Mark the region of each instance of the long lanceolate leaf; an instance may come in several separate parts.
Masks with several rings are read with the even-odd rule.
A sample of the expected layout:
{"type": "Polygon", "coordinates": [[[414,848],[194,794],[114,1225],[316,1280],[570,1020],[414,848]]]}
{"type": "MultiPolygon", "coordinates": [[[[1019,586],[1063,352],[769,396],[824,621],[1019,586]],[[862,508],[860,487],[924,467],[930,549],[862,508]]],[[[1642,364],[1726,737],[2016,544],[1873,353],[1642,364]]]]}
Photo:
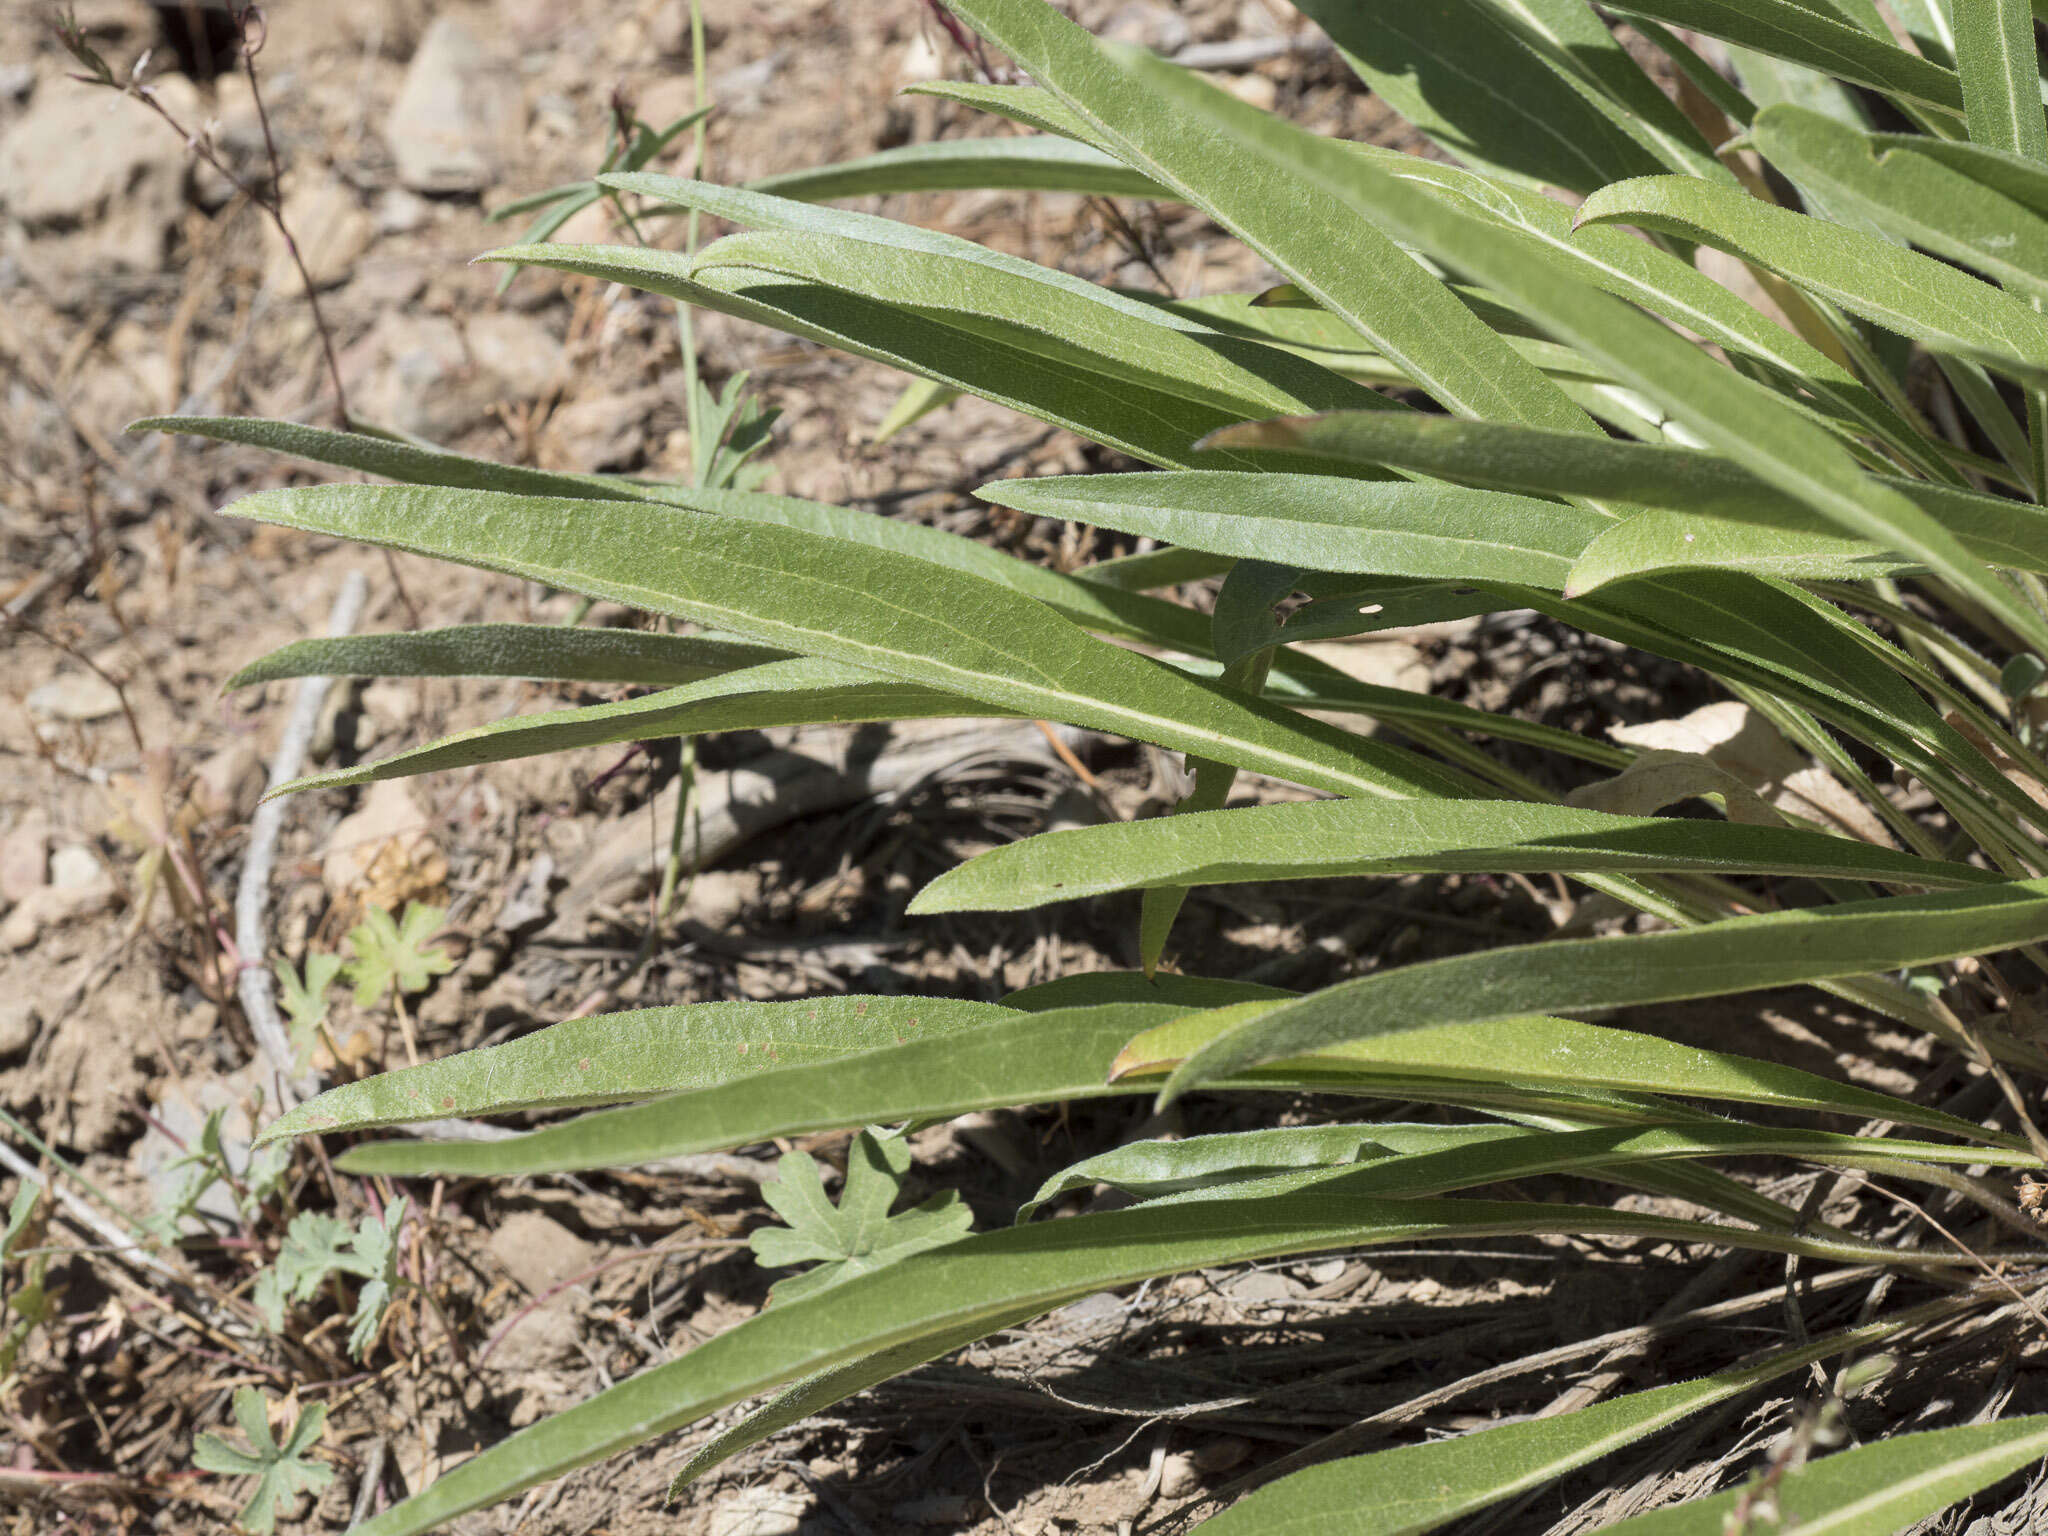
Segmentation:
{"type": "Polygon", "coordinates": [[[699,682],[620,702],[514,716],[464,730],[376,761],[311,775],[279,787],[277,794],[335,788],[603,745],[799,725],[865,723],[923,718],[998,717],[1013,713],[939,690],[812,657],[799,657],[727,672],[699,682]]]}
{"type": "Polygon", "coordinates": [[[2035,300],[2048,298],[2048,223],[2036,209],[1979,180],[1946,159],[1908,147],[1801,108],[1777,105],[1760,115],[1752,132],[1756,147],[1782,171],[1807,186],[1823,189],[1835,204],[1851,210],[1877,228],[1967,266],[2035,300]]]}
{"type": "Polygon", "coordinates": [[[1655,1003],[1885,971],[2022,945],[2048,937],[2048,880],[2037,879],[1926,897],[1904,897],[1732,919],[1684,931],[1489,950],[1368,976],[1284,1005],[1247,1007],[1242,1021],[1191,1055],[1169,1080],[1168,1097],[1183,1093],[1210,1078],[1422,1022],[1476,1023],[1523,1014],[1655,1003]]]}
{"type": "Polygon", "coordinates": [[[1944,264],[1864,232],[1769,205],[1740,190],[1677,177],[1649,177],[1612,185],[1591,196],[1579,211],[1579,225],[1602,223],[1633,224],[1717,247],[1767,269],[1866,318],[1937,350],[1978,358],[2030,379],[2048,374],[2048,322],[2026,304],[1944,264]]]}
{"type": "Polygon", "coordinates": [[[963,536],[909,522],[793,497],[642,482],[616,476],[574,475],[509,466],[367,434],[337,431],[297,423],[240,418],[165,417],[136,422],[130,429],[186,432],[224,442],[244,443],[409,484],[573,498],[650,501],[712,515],[795,528],[858,545],[887,549],[982,577],[1036,598],[1081,624],[1100,631],[1198,653],[1204,649],[1208,626],[1203,618],[1179,606],[1107,584],[1060,574],[963,536]]]}
{"type": "MultiPolygon", "coordinates": [[[[1803,500],[1847,531],[1887,544],[1937,570],[2030,640],[2048,651],[2048,623],[1975,562],[1950,532],[1898,493],[1873,484],[1831,434],[1785,410],[1771,394],[1713,361],[1664,326],[1612,298],[1520,257],[1516,246],[1476,219],[1466,217],[1322,140],[1207,87],[1171,66],[1134,50],[1120,54],[1134,78],[1220,137],[1262,155],[1273,175],[1293,174],[1337,198],[1359,223],[1374,218],[1500,293],[1517,299],[1546,329],[1607,365],[1613,374],[1724,452],[1745,459],[1762,477],[1803,500]]],[[[1975,283],[1989,297],[2010,304],[2033,328],[2048,359],[2048,327],[2019,302],[1975,283]]],[[[1762,208],[1743,194],[1686,178],[1668,178],[1699,197],[1718,194],[1762,208]]],[[[1662,187],[1667,178],[1621,185],[1662,187]]]]}
{"type": "MultiPolygon", "coordinates": [[[[1359,482],[1332,476],[1181,471],[1148,474],[1065,476],[993,482],[976,490],[982,499],[1039,515],[1077,520],[1201,550],[1323,571],[1564,586],[1574,559],[1613,520],[1596,512],[1495,492],[1408,481],[1359,482]]],[[[1576,442],[1576,434],[1548,434],[1576,442]]]]}
{"type": "Polygon", "coordinates": [[[1222,810],[1049,833],[996,848],[938,877],[914,899],[910,911],[1013,910],[1130,889],[1419,871],[1562,872],[1710,872],[1875,880],[1940,888],[1996,882],[1997,875],[1960,864],[1918,859],[1858,841],[1801,830],[1671,818],[1614,816],[1594,811],[1502,801],[1442,802],[1328,801],[1222,810]]]}
{"type": "MultiPolygon", "coordinates": [[[[1521,1491],[1541,1485],[1697,1413],[1825,1358],[1878,1345],[1906,1330],[1918,1318],[1887,1320],[1769,1355],[1752,1365],[1626,1396],[1556,1417],[1540,1417],[1437,1442],[1406,1446],[1311,1467],[1258,1490],[1202,1526],[1216,1536],[1343,1531],[1348,1536],[1412,1536],[1439,1528],[1521,1491]]],[[[1812,1502],[1796,1495],[1801,1485],[1791,1481],[1778,1505],[1799,1532],[1838,1536],[1885,1536],[2039,1454],[2048,1437],[2041,1419],[2013,1423],[1895,1438],[1808,1467],[1809,1476],[1856,1457],[1841,1481],[1826,1479],[1812,1502]],[[1837,1489],[1853,1498],[1881,1484],[1900,1496],[1869,1495],[1871,1523],[1840,1524],[1815,1507],[1837,1489]]],[[[1606,1528],[1645,1536],[1724,1536],[1736,1492],[1636,1518],[1606,1528]]],[[[1917,1310],[1919,1318],[1954,1306],[1952,1302],[1917,1310]]]]}
{"type": "Polygon", "coordinates": [[[1083,632],[1041,605],[996,585],[883,550],[861,549],[794,529],[672,514],[646,504],[582,502],[412,488],[326,487],[259,493],[234,505],[235,514],[483,566],[747,635],[762,641],[1027,714],[1101,728],[1343,794],[1459,794],[1459,782],[1420,758],[1198,681],[1083,632]]]}
{"type": "Polygon", "coordinates": [[[358,1536],[415,1536],[465,1512],[690,1423],[763,1391],[927,1339],[955,1341],[1102,1289],[1193,1268],[1334,1248],[1521,1233],[1613,1234],[1729,1244],[1778,1252],[1837,1244],[1589,1207],[1461,1200],[1377,1200],[1310,1189],[1205,1207],[1197,1221],[1173,1205],[1155,1205],[974,1236],[766,1312],[588,1401],[518,1433],[456,1467],[423,1492],[358,1527],[358,1536]]]}
{"type": "Polygon", "coordinates": [[[1372,223],[1352,216],[1326,186],[1275,173],[1272,163],[1233,134],[1215,132],[1199,115],[1181,114],[1140,86],[1086,32],[1037,0],[951,0],[952,8],[1090,124],[1119,158],[1195,202],[1332,311],[1344,317],[1417,382],[1457,413],[1583,431],[1594,431],[1591,420],[1372,223]]]}
{"type": "Polygon", "coordinates": [[[1961,80],[1969,138],[1973,142],[2039,162],[2048,161],[2048,127],[2044,122],[2033,14],[2028,0],[1954,0],[1956,67],[1961,80]]]}
{"type": "MultiPolygon", "coordinates": [[[[1789,1469],[1772,1492],[1771,1503],[1804,1536],[1890,1536],[2040,1460],[2048,1451],[2048,1417],[2037,1415],[1893,1437],[1789,1469]]],[[[1743,1488],[1624,1520],[1606,1529],[1629,1536],[1723,1536],[1751,1488],[1743,1488]]]]}
{"type": "MultiPolygon", "coordinates": [[[[508,1176],[643,1162],[845,1126],[957,1115],[1000,1105],[1150,1092],[1162,1075],[1234,1025],[1245,988],[1165,976],[1152,983],[1095,989],[1055,983],[1029,1013],[951,1009],[916,1000],[645,1010],[601,1023],[569,1021],[477,1056],[408,1068],[331,1090],[272,1125],[265,1139],[317,1130],[358,1131],[431,1118],[647,1099],[490,1143],[391,1141],[352,1148],[341,1160],[349,1171],[398,1175],[508,1176]],[[592,1045],[614,1021],[635,1059],[606,1065],[592,1045]]],[[[2028,1153],[1963,1119],[1796,1069],[1573,1020],[1537,1017],[1487,1023],[1398,1029],[1245,1075],[1236,1083],[1492,1108],[1580,1125],[1664,1125],[1688,1115],[1663,1094],[1894,1122],[2028,1153]]],[[[1254,988],[1251,1003],[1289,1003],[1290,995],[1254,988]]]]}
{"type": "Polygon", "coordinates": [[[1894,97],[1898,101],[1960,115],[1964,106],[1962,85],[1955,71],[1923,59],[1818,7],[1809,7],[1792,0],[1619,0],[1607,8],[1629,16],[1642,16],[1675,28],[1694,30],[1894,97]]]}
{"type": "Polygon", "coordinates": [[[669,686],[781,659],[784,654],[772,648],[699,636],[679,636],[636,630],[512,624],[475,624],[419,632],[312,638],[289,644],[239,671],[225,686],[230,689],[303,676],[485,676],[669,686]]]}
{"type": "Polygon", "coordinates": [[[1023,138],[956,139],[906,145],[845,162],[771,175],[749,183],[748,190],[804,201],[820,201],[868,195],[955,190],[1008,189],[1141,198],[1160,196],[1164,189],[1099,150],[1057,135],[1023,138]]]}
{"type": "Polygon", "coordinates": [[[269,1123],[260,1137],[263,1142],[340,1127],[387,1126],[428,1119],[608,1104],[701,1088],[1003,1022],[1016,1014],[998,1005],[945,999],[839,996],[790,1002],[722,1002],[658,1008],[565,1021],[512,1042],[339,1086],[269,1123]]]}
{"type": "MultiPolygon", "coordinates": [[[[1874,561],[1883,551],[1872,542],[1824,536],[1834,526],[1808,504],[1773,485],[1733,458],[1673,447],[1412,414],[1342,412],[1223,429],[1213,442],[1364,464],[1398,466],[1494,489],[1579,496],[1682,511],[1688,523],[1721,519],[1809,536],[1803,547],[1826,550],[1834,559],[1874,561]]],[[[1974,556],[1990,563],[2026,570],[2048,570],[2048,513],[2013,501],[1950,487],[1891,477],[1874,477],[1947,526],[1974,556]]],[[[1034,495],[1033,486],[1063,484],[1055,480],[999,483],[980,492],[992,499],[1034,495]]],[[[1566,590],[1579,593],[1597,585],[1575,572],[1566,590]]],[[[1601,539],[1640,520],[1632,518],[1597,529],[1601,539]]],[[[1397,488],[1374,485],[1357,498],[1364,503],[1397,488]]],[[[1572,524],[1557,518],[1560,534],[1572,524]]]]}
{"type": "Polygon", "coordinates": [[[1532,186],[1557,185],[1584,193],[1613,180],[1663,169],[1726,177],[1695,129],[1647,79],[1607,29],[1580,0],[1538,4],[1459,0],[1425,6],[1352,0],[1313,0],[1304,7],[1377,94],[1459,160],[1515,177],[1532,186]]]}

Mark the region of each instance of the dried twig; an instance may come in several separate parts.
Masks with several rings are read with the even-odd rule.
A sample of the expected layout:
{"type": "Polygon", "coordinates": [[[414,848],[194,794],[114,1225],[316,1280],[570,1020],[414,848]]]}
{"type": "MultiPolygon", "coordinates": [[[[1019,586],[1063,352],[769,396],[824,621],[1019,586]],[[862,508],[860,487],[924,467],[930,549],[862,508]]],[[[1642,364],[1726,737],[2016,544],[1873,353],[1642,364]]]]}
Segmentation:
{"type": "MultiPolygon", "coordinates": [[[[318,1079],[310,1071],[303,1078],[295,1072],[293,1045],[272,997],[272,975],[262,962],[267,950],[265,911],[284,807],[281,799],[266,799],[255,812],[235,902],[236,944],[242,958],[237,990],[250,1028],[277,1073],[279,1106],[286,1109],[318,1089],[318,1079]]],[[[313,735],[332,678],[308,676],[299,683],[290,720],[269,769],[268,790],[273,791],[296,776],[313,735]]],[[[329,616],[328,633],[331,638],[350,632],[359,617],[367,594],[367,583],[358,571],[347,574],[329,616]]]]}

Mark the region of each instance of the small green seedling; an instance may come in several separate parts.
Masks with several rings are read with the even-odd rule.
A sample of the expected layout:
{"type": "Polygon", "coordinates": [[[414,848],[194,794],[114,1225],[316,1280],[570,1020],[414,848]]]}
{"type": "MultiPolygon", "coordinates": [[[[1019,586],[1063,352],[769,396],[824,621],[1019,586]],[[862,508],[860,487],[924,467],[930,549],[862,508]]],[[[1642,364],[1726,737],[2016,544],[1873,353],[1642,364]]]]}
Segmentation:
{"type": "Polygon", "coordinates": [[[454,960],[431,942],[446,919],[446,908],[409,902],[401,919],[395,922],[388,911],[372,906],[347,938],[356,956],[344,966],[358,1007],[375,1007],[394,984],[401,994],[425,991],[432,977],[452,970],[454,960]]]}
{"type": "Polygon", "coordinates": [[[313,1404],[302,1411],[280,1445],[270,1430],[267,1401],[260,1391],[245,1386],[235,1392],[234,1417],[252,1448],[244,1451],[208,1432],[196,1437],[193,1463],[202,1470],[229,1476],[253,1476],[258,1480],[238,1517],[240,1525],[259,1535],[273,1531],[280,1508],[289,1506],[302,1492],[323,1490],[333,1479],[332,1469],[306,1455],[320,1439],[328,1409],[325,1404],[313,1404]]]}
{"type": "Polygon", "coordinates": [[[851,1145],[840,1203],[835,1208],[824,1190],[816,1161],[806,1153],[792,1152],[780,1159],[777,1179],[761,1185],[762,1196],[788,1225],[757,1230],[750,1240],[757,1263],[775,1269],[818,1260],[814,1269],[776,1282],[770,1300],[787,1301],[810,1295],[913,1254],[954,1241],[969,1232],[973,1217],[956,1190],[945,1192],[893,1217],[889,1214],[911,1162],[911,1150],[901,1137],[864,1129],[851,1145]]]}

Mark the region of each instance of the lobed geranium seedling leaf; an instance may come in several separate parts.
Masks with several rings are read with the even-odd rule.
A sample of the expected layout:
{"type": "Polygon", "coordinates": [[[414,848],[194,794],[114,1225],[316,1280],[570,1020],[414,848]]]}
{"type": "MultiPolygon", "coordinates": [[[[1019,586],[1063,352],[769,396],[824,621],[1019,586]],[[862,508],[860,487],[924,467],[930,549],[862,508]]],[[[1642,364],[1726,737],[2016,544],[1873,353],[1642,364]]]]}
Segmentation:
{"type": "Polygon", "coordinates": [[[274,1529],[279,1508],[290,1504],[302,1492],[323,1490],[333,1479],[332,1469],[307,1457],[307,1453],[320,1439],[328,1409],[325,1404],[312,1404],[299,1415],[280,1446],[269,1428],[267,1405],[261,1391],[244,1386],[234,1394],[234,1415],[252,1449],[245,1452],[208,1432],[196,1437],[192,1461],[200,1469],[226,1475],[253,1475],[259,1480],[239,1515],[239,1523],[254,1533],[268,1533],[274,1529]]]}
{"type": "Polygon", "coordinates": [[[770,1301],[788,1301],[814,1293],[917,1252],[947,1244],[969,1233],[973,1218],[956,1191],[946,1191],[901,1214],[889,1215],[912,1159],[904,1140],[861,1131],[850,1148],[840,1203],[835,1207],[825,1193],[815,1160],[801,1151],[781,1158],[777,1179],[761,1185],[762,1196],[788,1225],[757,1230],[750,1240],[757,1262],[771,1269],[818,1261],[812,1270],[776,1282],[770,1301]]]}
{"type": "Polygon", "coordinates": [[[282,1002],[289,1021],[288,1030],[294,1053],[294,1071],[303,1071],[312,1049],[318,1031],[328,1013],[327,989],[343,970],[345,962],[338,954],[316,951],[307,953],[303,975],[287,961],[279,960],[274,967],[282,1002]]]}
{"type": "Polygon", "coordinates": [[[371,907],[361,923],[351,930],[347,939],[357,958],[346,963],[347,974],[355,987],[355,1003],[364,1008],[376,1006],[394,983],[401,993],[423,991],[434,977],[453,969],[453,959],[430,942],[445,920],[447,909],[416,902],[408,903],[401,920],[395,921],[386,909],[371,907]]]}

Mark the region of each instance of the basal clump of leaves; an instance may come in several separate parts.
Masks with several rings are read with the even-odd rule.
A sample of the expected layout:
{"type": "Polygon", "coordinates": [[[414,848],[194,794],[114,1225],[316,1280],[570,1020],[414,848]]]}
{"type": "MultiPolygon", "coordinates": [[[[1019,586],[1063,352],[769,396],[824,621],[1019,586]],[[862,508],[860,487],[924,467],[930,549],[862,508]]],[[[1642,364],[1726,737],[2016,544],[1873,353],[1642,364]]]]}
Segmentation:
{"type": "MultiPolygon", "coordinates": [[[[1144,972],[1070,977],[992,1005],[903,997],[708,1004],[567,1021],[513,1043],[339,1087],[274,1123],[271,1138],[542,1108],[594,1110],[496,1142],[370,1140],[336,1160],[355,1174],[505,1176],[619,1165],[796,1135],[1091,1096],[1286,1089],[1349,1097],[1358,1121],[1128,1146],[1052,1180],[1128,1190],[1128,1208],[968,1235],[942,1206],[891,1216],[904,1146],[870,1133],[836,1207],[805,1161],[785,1166],[770,1262],[825,1261],[752,1320],[491,1447],[361,1528],[372,1536],[422,1531],[567,1470],[775,1391],[691,1459],[685,1478],[812,1410],[1086,1293],[1188,1269],[1323,1250],[1506,1234],[1593,1234],[1797,1256],[1808,1274],[1867,1264],[1902,1279],[1860,1325],[1562,1415],[1297,1470],[1214,1517],[1216,1531],[1433,1529],[1740,1395],[1968,1316],[2032,1303],[2047,1252],[2012,1192],[2048,1148],[2025,1114],[2048,1057],[2026,1021],[2048,930],[2040,681],[2048,669],[2048,141],[2026,0],[1619,0],[1605,6],[1668,64],[1669,96],[1584,0],[1304,1],[1360,76],[1449,156],[1434,160],[1312,135],[1146,53],[1101,43],[1040,0],[952,0],[952,11],[1031,83],[920,87],[1023,123],[1028,134],[913,147],[744,189],[621,170],[597,181],[643,209],[715,215],[741,230],[694,252],[527,243],[491,258],[597,276],[883,361],[946,393],[979,394],[1153,466],[1147,472],[998,482],[979,493],[997,505],[1156,539],[1160,551],[1059,575],[929,527],[758,492],[503,467],[382,435],[223,419],[153,421],[402,482],[261,492],[232,514],[503,571],[690,625],[664,634],[491,626],[296,644],[244,677],[370,671],[595,679],[652,689],[625,702],[516,718],[294,786],[314,790],[589,745],[813,722],[1008,715],[1073,723],[1187,754],[1197,777],[1183,816],[1045,834],[975,858],[924,889],[914,911],[1014,910],[1139,889],[1144,972]],[[1523,608],[1703,672],[1759,730],[1838,789],[1836,812],[1775,798],[1702,753],[1637,750],[1349,678],[1295,641],[1523,608]],[[1421,871],[1564,876],[1659,923],[1386,969],[1302,996],[1217,977],[1151,974],[1189,887],[1421,871]],[[1178,301],[1110,288],[829,200],[968,184],[1193,204],[1285,277],[1285,290],[1178,301]],[[2002,1095],[1990,1124],[1826,1077],[1574,1017],[1797,983],[1925,1035],[2002,1095]],[[1896,1243],[1815,1221],[1722,1165],[1758,1155],[1928,1189],[1949,1217],[1896,1243]],[[1484,744],[1573,758],[1606,776],[1597,805],[1558,803],[1484,744]],[[1470,1195],[1557,1171],[1691,1204],[1574,1203],[1470,1195]],[[1322,792],[1316,801],[1224,809],[1241,771],[1322,792]],[[1391,1098],[1465,1110],[1445,1125],[1373,1123],[1369,1106],[1391,1098]],[[1153,594],[1220,576],[1213,616],[1153,594]],[[1706,795],[1720,817],[1656,814],[1706,795]],[[1372,716],[1368,735],[1311,712],[1372,716]]],[[[1777,1513],[1860,1533],[1900,1529],[2043,1455],[2048,1419],[1968,1423],[1811,1460],[1781,1456],[1758,1484],[1623,1523],[1647,1531],[1717,1532],[1777,1513]]]]}

